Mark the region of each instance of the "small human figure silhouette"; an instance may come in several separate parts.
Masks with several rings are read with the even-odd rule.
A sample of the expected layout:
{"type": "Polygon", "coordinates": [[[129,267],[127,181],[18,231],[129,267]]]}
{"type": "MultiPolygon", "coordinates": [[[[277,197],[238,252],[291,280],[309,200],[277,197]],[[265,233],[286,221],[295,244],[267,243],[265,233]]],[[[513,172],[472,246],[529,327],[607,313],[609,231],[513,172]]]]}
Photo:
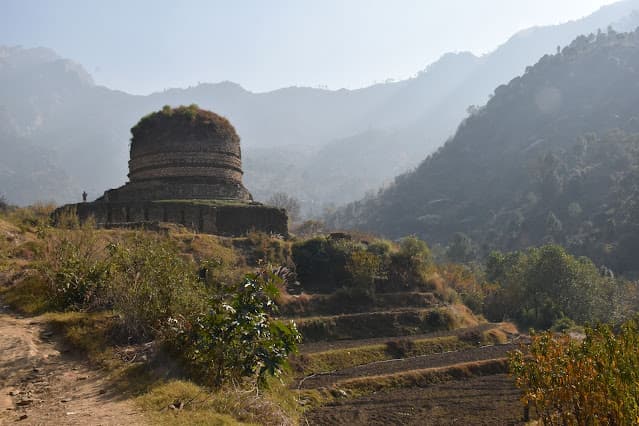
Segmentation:
{"type": "Polygon", "coordinates": [[[87,195],[86,191],[83,191],[82,196],[83,203],[84,202],[88,201],[87,200],[87,195]]]}

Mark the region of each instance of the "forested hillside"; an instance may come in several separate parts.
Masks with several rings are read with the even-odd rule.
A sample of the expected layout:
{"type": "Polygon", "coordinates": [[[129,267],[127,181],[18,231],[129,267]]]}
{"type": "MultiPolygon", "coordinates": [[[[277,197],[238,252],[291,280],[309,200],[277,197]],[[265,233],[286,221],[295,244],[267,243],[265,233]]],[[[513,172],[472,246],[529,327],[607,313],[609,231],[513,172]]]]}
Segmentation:
{"type": "Polygon", "coordinates": [[[465,252],[486,253],[493,248],[510,250],[551,242],[565,245],[574,253],[585,254],[616,271],[632,275],[639,269],[639,263],[633,255],[639,247],[639,40],[639,32],[621,33],[611,31],[579,37],[556,54],[544,56],[521,76],[497,88],[489,102],[462,122],[453,138],[412,172],[398,177],[393,185],[372,198],[351,204],[330,217],[331,226],[372,230],[394,238],[413,233],[428,240],[446,244],[455,240],[453,247],[466,245],[465,252]]]}

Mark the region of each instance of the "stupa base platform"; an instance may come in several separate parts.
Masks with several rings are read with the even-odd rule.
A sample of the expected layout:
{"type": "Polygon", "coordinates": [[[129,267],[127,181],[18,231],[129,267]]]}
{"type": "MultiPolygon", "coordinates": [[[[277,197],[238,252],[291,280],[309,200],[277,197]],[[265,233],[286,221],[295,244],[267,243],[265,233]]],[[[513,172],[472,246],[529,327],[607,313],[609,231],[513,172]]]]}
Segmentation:
{"type": "Polygon", "coordinates": [[[114,202],[100,201],[71,204],[60,207],[53,214],[54,220],[61,212],[70,210],[75,211],[82,223],[93,216],[98,227],[108,228],[121,227],[145,227],[144,224],[163,222],[167,222],[179,224],[198,232],[226,236],[243,236],[251,232],[264,232],[270,234],[288,235],[287,216],[283,209],[266,206],[260,203],[218,200],[159,200],[157,201],[123,202],[114,202]]]}

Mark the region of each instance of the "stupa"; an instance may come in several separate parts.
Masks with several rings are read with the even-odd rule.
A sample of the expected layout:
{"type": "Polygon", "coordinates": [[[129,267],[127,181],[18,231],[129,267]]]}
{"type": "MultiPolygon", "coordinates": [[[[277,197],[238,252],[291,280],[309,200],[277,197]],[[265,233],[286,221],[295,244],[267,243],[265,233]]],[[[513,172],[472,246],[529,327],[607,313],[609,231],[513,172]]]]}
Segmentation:
{"type": "Polygon", "coordinates": [[[103,196],[94,201],[64,206],[57,210],[74,208],[82,221],[93,215],[99,226],[110,227],[124,226],[128,227],[163,222],[171,222],[181,224],[200,232],[232,236],[244,235],[252,230],[287,235],[287,216],[284,210],[254,202],[251,195],[242,182],[243,174],[241,160],[240,139],[231,123],[224,117],[192,105],[173,108],[167,106],[142,118],[131,130],[131,138],[128,182],[121,187],[105,191],[103,196]]]}

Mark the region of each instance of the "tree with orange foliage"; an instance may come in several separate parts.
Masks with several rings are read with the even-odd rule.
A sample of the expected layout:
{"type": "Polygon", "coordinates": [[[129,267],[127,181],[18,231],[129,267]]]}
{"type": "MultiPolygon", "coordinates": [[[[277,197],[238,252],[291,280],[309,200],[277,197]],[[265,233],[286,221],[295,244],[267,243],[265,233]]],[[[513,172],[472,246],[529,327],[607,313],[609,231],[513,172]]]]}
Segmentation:
{"type": "Polygon", "coordinates": [[[525,405],[533,407],[543,424],[554,425],[626,425],[639,423],[639,329],[635,321],[629,321],[615,334],[609,325],[603,325],[586,329],[584,340],[575,339],[565,334],[558,336],[548,332],[532,335],[532,341],[529,347],[514,351],[510,355],[510,368],[518,386],[523,392],[522,401],[525,405]]]}

